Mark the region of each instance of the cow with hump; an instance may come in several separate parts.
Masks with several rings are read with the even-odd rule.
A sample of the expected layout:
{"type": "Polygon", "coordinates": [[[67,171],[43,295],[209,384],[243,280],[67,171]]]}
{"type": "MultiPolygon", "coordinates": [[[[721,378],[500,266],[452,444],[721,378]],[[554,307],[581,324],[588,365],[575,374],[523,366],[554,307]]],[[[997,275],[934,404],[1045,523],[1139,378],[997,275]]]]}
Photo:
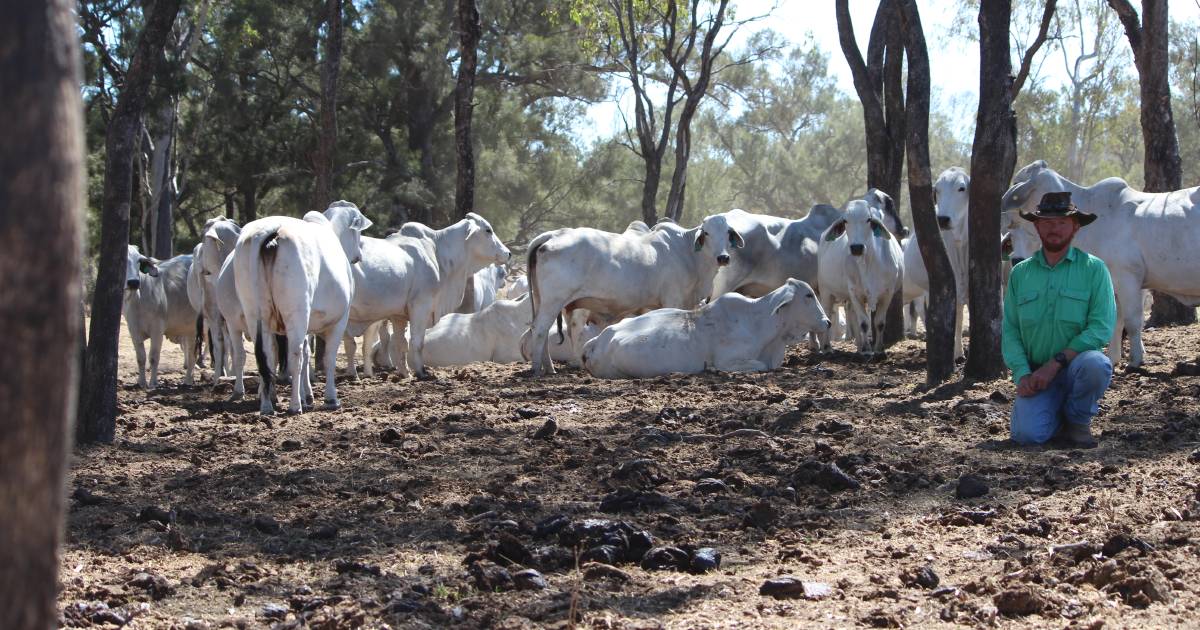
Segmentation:
{"type": "Polygon", "coordinates": [[[1121,178],[1107,178],[1090,187],[1082,187],[1064,177],[1039,160],[1024,167],[1013,177],[1014,185],[1002,196],[1002,209],[1007,215],[1007,226],[1013,245],[1012,262],[1031,257],[1040,246],[1034,225],[1020,217],[1020,213],[1032,210],[1047,192],[1071,192],[1071,202],[1080,210],[1098,216],[1094,222],[1075,236],[1072,245],[1103,260],[1109,269],[1118,303],[1118,316],[1107,352],[1115,366],[1122,357],[1122,334],[1127,331],[1130,341],[1129,368],[1140,367],[1144,360],[1144,349],[1141,337],[1143,324],[1142,289],[1151,289],[1167,294],[1192,307],[1200,305],[1200,273],[1196,273],[1200,250],[1200,187],[1163,193],[1146,193],[1132,188],[1121,178]]]}
{"type": "MultiPolygon", "coordinates": [[[[956,360],[963,357],[962,334],[964,321],[963,311],[968,301],[968,212],[970,177],[962,167],[951,167],[940,174],[933,186],[936,217],[939,229],[955,281],[956,295],[954,356],[956,360]]],[[[929,289],[928,276],[916,236],[904,240],[902,245],[904,266],[903,289],[903,303],[914,302],[919,317],[924,318],[924,301],[929,289]]],[[[915,316],[911,322],[915,333],[915,316]]]]}
{"type": "Polygon", "coordinates": [[[555,372],[547,346],[550,329],[563,311],[584,308],[600,316],[615,318],[643,309],[668,308],[694,308],[711,294],[714,276],[718,268],[730,262],[731,252],[744,244],[741,235],[729,225],[723,214],[707,216],[699,227],[686,230],[673,223],[663,223],[646,233],[631,230],[618,234],[587,228],[562,229],[540,235],[531,242],[528,257],[533,320],[530,330],[532,373],[536,376],[555,372]]]}
{"type": "Polygon", "coordinates": [[[192,306],[188,294],[187,281],[193,261],[193,255],[182,255],[163,261],[142,255],[136,246],[129,245],[127,253],[126,289],[123,301],[123,313],[135,352],[138,368],[138,385],[144,389],[152,390],[158,387],[158,370],[162,343],[164,336],[183,347],[185,359],[185,385],[193,385],[193,372],[196,360],[196,344],[202,325],[198,312],[192,306]],[[147,338],[150,342],[150,378],[148,384],[145,376],[147,359],[144,345],[147,338]]]}
{"type": "MultiPolygon", "coordinates": [[[[334,348],[346,329],[354,286],[350,267],[361,258],[361,232],[372,224],[352,202],[335,201],[323,213],[310,211],[301,219],[277,216],[257,220],[245,225],[236,245],[233,261],[236,288],[247,328],[254,337],[255,352],[261,376],[259,389],[261,413],[274,414],[274,376],[271,369],[276,353],[274,334],[286,334],[292,385],[289,413],[297,414],[313,403],[308,356],[308,334],[323,336],[327,347],[334,348]]],[[[339,408],[335,380],[336,352],[327,352],[324,357],[326,384],[324,399],[327,408],[339,408]]]]}
{"type": "Polygon", "coordinates": [[[582,364],[592,375],[603,378],[644,378],[673,373],[695,373],[707,370],[733,371],[759,371],[777,369],[783,362],[788,345],[801,339],[809,333],[826,332],[831,325],[810,284],[791,278],[784,285],[762,297],[753,299],[734,293],[728,293],[697,309],[691,310],[664,308],[617,322],[583,345],[582,364]]]}

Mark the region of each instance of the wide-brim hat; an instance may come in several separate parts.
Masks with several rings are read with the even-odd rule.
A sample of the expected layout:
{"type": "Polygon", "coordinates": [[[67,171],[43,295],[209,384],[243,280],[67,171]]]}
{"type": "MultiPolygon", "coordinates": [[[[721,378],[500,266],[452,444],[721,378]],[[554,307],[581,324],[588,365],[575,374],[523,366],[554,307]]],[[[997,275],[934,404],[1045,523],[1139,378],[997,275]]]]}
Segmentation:
{"type": "Polygon", "coordinates": [[[1041,218],[1062,218],[1075,216],[1081,226],[1085,226],[1097,219],[1096,215],[1079,210],[1071,201],[1071,192],[1052,192],[1044,195],[1035,210],[1019,213],[1023,219],[1033,222],[1041,218]]]}

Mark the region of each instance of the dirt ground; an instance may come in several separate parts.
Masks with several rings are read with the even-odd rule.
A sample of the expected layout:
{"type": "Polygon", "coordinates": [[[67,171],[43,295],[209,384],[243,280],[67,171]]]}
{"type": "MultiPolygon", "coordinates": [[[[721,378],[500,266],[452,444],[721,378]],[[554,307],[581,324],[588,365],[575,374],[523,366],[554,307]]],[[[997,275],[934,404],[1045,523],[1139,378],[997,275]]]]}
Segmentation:
{"type": "Polygon", "coordinates": [[[62,566],[61,625],[135,628],[302,627],[322,628],[563,627],[609,628],[990,627],[1154,628],[1200,626],[1200,377],[1171,374],[1200,350],[1200,326],[1147,331],[1148,364],[1143,372],[1118,371],[1094,426],[1099,449],[1015,448],[1004,443],[1013,388],[1005,381],[923,387],[923,344],[905,341],[880,362],[865,364],[845,350],[823,357],[795,348],[781,371],[751,375],[708,374],[622,382],[600,381],[575,370],[532,381],[525,365],[486,365],[438,370],[436,380],[338,379],[343,409],[262,419],[255,398],[228,403],[232,385],[183,387],[179,347],[165,343],[162,386],[150,394],[135,389],[132,347],[123,345],[118,437],[114,444],[76,449],[70,475],[71,508],[62,566]],[[977,475],[988,488],[983,497],[955,498],[963,475],[977,475]]]}

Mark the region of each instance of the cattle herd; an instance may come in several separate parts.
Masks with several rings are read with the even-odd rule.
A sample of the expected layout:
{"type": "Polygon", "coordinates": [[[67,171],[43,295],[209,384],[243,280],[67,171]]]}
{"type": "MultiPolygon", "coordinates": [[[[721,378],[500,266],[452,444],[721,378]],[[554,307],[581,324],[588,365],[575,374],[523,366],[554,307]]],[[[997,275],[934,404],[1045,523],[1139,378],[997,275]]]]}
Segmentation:
{"type": "MultiPolygon", "coordinates": [[[[161,344],[164,336],[184,347],[186,385],[193,385],[200,339],[211,339],[213,384],[232,375],[234,398],[244,396],[245,340],[252,341],[258,365],[261,412],[274,413],[276,379],[291,378],[290,413],[298,413],[313,406],[312,368],[325,371],[324,404],[336,409],[336,348],[343,343],[350,377],[358,379],[356,338],[361,337],[363,372],[370,377],[378,365],[423,379],[429,366],[530,361],[535,376],[554,372],[554,362],[571,364],[601,378],[639,378],[679,372],[771,370],[781,366],[788,345],[807,339],[814,349],[829,351],[833,337],[847,333],[865,355],[881,351],[884,316],[894,294],[901,293],[915,319],[921,316],[929,281],[914,237],[909,239],[892,198],[873,188],[841,209],[817,204],[803,219],[793,220],[735,210],[708,216],[691,230],[666,220],[652,227],[636,220],[620,235],[584,227],[553,230],[531,240],[526,257],[527,274],[507,279],[512,255],[483,217],[473,213],[440,231],[412,222],[383,239],[362,235],[372,224],[353,203],[340,201],[302,218],[266,217],[240,227],[224,217],[209,220],[193,253],[158,262],[129,247],[124,313],[136,353],[139,387],[157,388],[161,344]],[[318,338],[327,349],[318,367],[309,365],[318,338]],[[144,342],[151,343],[147,381],[144,342]],[[834,311],[845,307],[845,324],[834,311]]],[[[1020,170],[1002,200],[1002,237],[1015,262],[1032,255],[1040,246],[1033,225],[1020,217],[1048,192],[1070,191],[1077,207],[1100,218],[1077,235],[1075,244],[1108,263],[1120,311],[1109,354],[1119,362],[1123,330],[1130,338],[1129,366],[1142,365],[1143,289],[1157,289],[1190,305],[1200,304],[1200,278],[1194,256],[1200,249],[1196,188],[1168,193],[1142,193],[1113,177],[1084,189],[1037,161],[1020,170]]],[[[943,172],[934,185],[937,219],[957,288],[955,354],[962,357],[963,308],[967,300],[969,175],[956,166],[943,172]]]]}

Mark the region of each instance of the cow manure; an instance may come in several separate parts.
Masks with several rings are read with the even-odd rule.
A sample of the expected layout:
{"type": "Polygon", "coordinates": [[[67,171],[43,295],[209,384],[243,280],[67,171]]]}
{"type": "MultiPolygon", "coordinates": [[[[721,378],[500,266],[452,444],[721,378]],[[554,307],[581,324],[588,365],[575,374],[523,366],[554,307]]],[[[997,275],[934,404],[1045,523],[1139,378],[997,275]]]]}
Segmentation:
{"type": "Polygon", "coordinates": [[[693,486],[693,494],[707,494],[728,493],[730,490],[729,486],[723,481],[715,478],[702,478],[693,486]]]}
{"type": "Polygon", "coordinates": [[[537,440],[548,440],[552,438],[558,433],[559,429],[557,423],[553,418],[548,418],[537,431],[532,434],[531,438],[537,440]]]}
{"type": "Polygon", "coordinates": [[[597,562],[612,565],[621,562],[623,555],[622,550],[613,545],[598,545],[583,552],[580,556],[581,562],[597,562]]]}
{"type": "Polygon", "coordinates": [[[1110,537],[1104,544],[1101,551],[1105,557],[1112,557],[1129,548],[1133,548],[1145,553],[1149,553],[1154,551],[1154,546],[1143,540],[1125,533],[1117,533],[1110,537]]]}
{"type": "Polygon", "coordinates": [[[512,575],[512,580],[517,590],[545,590],[547,587],[547,583],[543,575],[539,572],[533,569],[524,569],[512,575]]]}
{"type": "Polygon", "coordinates": [[[990,489],[985,478],[972,474],[965,474],[960,477],[956,486],[955,495],[957,499],[968,499],[975,498],[987,495],[990,489]]]}
{"type": "Polygon", "coordinates": [[[836,464],[811,460],[799,464],[792,475],[795,485],[814,485],[832,492],[850,489],[859,489],[861,484],[841,470],[836,464]]]}
{"type": "Polygon", "coordinates": [[[534,535],[539,538],[555,535],[570,523],[570,517],[565,514],[556,514],[545,518],[535,524],[534,529],[534,535]]]}
{"type": "Polygon", "coordinates": [[[704,547],[695,550],[692,554],[688,570],[689,572],[698,574],[705,573],[718,569],[720,566],[722,557],[719,551],[710,547],[704,547]]]}
{"type": "Polygon", "coordinates": [[[666,495],[656,491],[645,491],[626,488],[616,490],[602,498],[599,505],[599,511],[607,513],[617,513],[649,508],[660,509],[674,502],[666,495]]]}
{"type": "Polygon", "coordinates": [[[292,439],[287,439],[282,442],[280,446],[281,450],[287,452],[297,451],[301,449],[302,445],[300,441],[292,439]]]}
{"type": "Polygon", "coordinates": [[[819,432],[836,436],[844,436],[849,435],[853,432],[855,428],[853,424],[835,419],[831,419],[818,423],[814,428],[819,432]]]}
{"type": "Polygon", "coordinates": [[[687,570],[690,566],[691,558],[687,551],[677,547],[669,546],[661,546],[650,549],[642,558],[640,565],[645,570],[662,570],[666,569],[677,570],[687,570]]]}
{"type": "Polygon", "coordinates": [[[999,593],[993,597],[993,603],[999,613],[1008,616],[1025,616],[1042,612],[1050,606],[1050,602],[1046,598],[1031,587],[1027,586],[1019,586],[1010,588],[999,593]]]}
{"type": "Polygon", "coordinates": [[[482,591],[493,592],[507,590],[513,586],[513,578],[507,570],[496,564],[485,560],[481,560],[472,563],[469,568],[469,572],[477,588],[482,591]]]}
{"type": "Polygon", "coordinates": [[[86,488],[77,487],[72,494],[72,499],[76,501],[79,506],[93,506],[101,504],[107,501],[105,497],[96,494],[86,488]]]}
{"type": "Polygon", "coordinates": [[[744,525],[748,527],[753,527],[764,530],[769,529],[778,519],[780,514],[777,508],[768,501],[761,501],[752,505],[747,512],[744,521],[744,525]]]}
{"type": "Polygon", "coordinates": [[[759,594],[765,596],[770,596],[778,599],[801,598],[813,600],[822,599],[831,595],[834,590],[828,583],[805,581],[792,576],[782,576],[766,580],[760,587],[759,594]]]}
{"type": "Polygon", "coordinates": [[[174,592],[174,588],[164,576],[155,573],[147,572],[137,572],[127,581],[128,585],[146,590],[154,600],[161,600],[174,592]]]}
{"type": "Polygon", "coordinates": [[[333,540],[337,538],[339,534],[339,527],[332,525],[322,525],[311,530],[308,534],[308,538],[314,540],[333,540]]]}
{"type": "Polygon", "coordinates": [[[544,412],[527,407],[520,407],[515,410],[517,416],[522,419],[531,419],[540,415],[544,415],[544,412]]]}
{"type": "Polygon", "coordinates": [[[283,529],[281,525],[272,517],[264,515],[255,516],[251,524],[257,530],[265,534],[272,535],[276,535],[282,533],[283,529]]]}
{"type": "Polygon", "coordinates": [[[901,582],[907,586],[917,586],[927,589],[933,589],[937,587],[940,582],[940,578],[929,564],[919,567],[910,569],[901,573],[900,578],[901,582]]]}
{"type": "Polygon", "coordinates": [[[382,575],[382,570],[379,566],[362,562],[360,561],[339,559],[334,561],[333,566],[334,570],[339,574],[348,574],[359,573],[366,574],[378,577],[382,575]]]}
{"type": "Polygon", "coordinates": [[[268,619],[282,620],[287,616],[289,609],[282,605],[274,603],[267,603],[260,610],[262,616],[268,619]]]}

